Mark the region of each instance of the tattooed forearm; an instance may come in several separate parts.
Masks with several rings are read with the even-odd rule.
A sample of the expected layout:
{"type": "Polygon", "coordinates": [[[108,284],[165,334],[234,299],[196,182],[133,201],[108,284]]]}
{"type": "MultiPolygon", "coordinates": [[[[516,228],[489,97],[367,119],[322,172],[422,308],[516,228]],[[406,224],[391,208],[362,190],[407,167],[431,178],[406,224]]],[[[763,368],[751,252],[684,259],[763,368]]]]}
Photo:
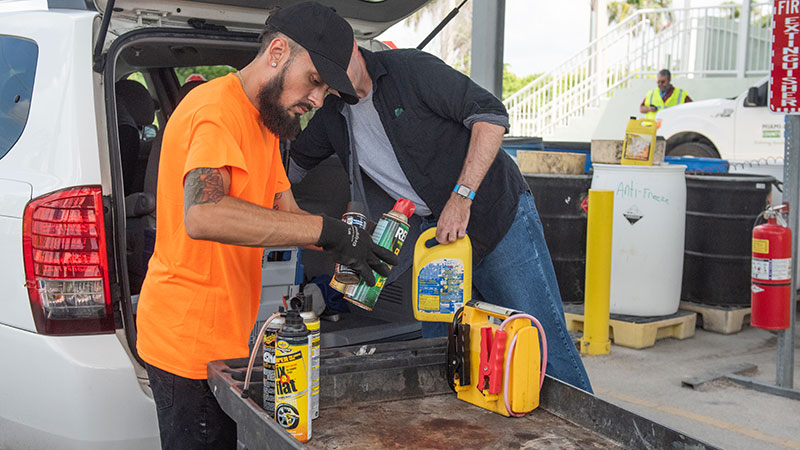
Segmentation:
{"type": "Polygon", "coordinates": [[[184,192],[185,196],[184,203],[186,212],[193,205],[207,203],[217,203],[226,195],[221,170],[223,169],[199,168],[193,170],[187,174],[184,183],[184,192]]]}

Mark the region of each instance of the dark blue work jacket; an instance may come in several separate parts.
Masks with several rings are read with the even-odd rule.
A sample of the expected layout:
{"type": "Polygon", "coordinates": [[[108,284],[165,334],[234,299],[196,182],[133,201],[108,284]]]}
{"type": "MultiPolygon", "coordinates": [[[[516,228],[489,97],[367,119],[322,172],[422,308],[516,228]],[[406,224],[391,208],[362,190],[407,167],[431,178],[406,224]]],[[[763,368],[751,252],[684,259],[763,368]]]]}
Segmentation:
{"type": "MultiPolygon", "coordinates": [[[[392,50],[374,53],[360,49],[373,82],[373,102],[402,169],[412,187],[420,196],[436,217],[440,215],[456,184],[466,158],[473,123],[481,121],[508,125],[507,111],[500,100],[465,76],[430,54],[412,49],[392,50]]],[[[500,150],[478,189],[472,205],[468,230],[473,246],[473,258],[475,265],[498,244],[510,227],[515,216],[520,195],[529,189],[516,164],[504,151],[500,150]]],[[[341,112],[345,104],[338,96],[328,95],[324,103],[291,147],[290,156],[299,167],[309,170],[334,153],[338,155],[346,171],[350,173],[350,140],[345,117],[341,112]]]]}

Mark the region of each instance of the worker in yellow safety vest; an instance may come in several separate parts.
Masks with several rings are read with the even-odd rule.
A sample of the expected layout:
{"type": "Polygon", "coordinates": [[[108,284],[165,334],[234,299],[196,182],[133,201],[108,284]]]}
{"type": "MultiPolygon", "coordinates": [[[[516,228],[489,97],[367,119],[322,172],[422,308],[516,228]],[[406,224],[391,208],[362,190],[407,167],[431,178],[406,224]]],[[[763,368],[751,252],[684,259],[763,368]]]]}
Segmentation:
{"type": "Polygon", "coordinates": [[[666,69],[662,69],[657,75],[657,86],[659,87],[648,92],[640,106],[640,112],[644,114],[646,119],[655,120],[658,111],[667,108],[692,101],[687,92],[682,89],[676,89],[671,83],[671,73],[666,69]]]}

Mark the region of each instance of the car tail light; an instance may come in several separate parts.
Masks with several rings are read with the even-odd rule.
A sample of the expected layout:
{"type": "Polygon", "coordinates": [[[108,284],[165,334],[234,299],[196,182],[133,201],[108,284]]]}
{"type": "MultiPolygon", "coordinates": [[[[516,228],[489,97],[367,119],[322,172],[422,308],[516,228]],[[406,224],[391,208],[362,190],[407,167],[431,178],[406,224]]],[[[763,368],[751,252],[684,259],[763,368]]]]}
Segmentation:
{"type": "Polygon", "coordinates": [[[23,245],[26,279],[34,320],[39,333],[53,335],[112,333],[115,329],[110,297],[108,267],[101,189],[98,185],[65,189],[34,199],[26,206],[23,222],[23,245]]]}

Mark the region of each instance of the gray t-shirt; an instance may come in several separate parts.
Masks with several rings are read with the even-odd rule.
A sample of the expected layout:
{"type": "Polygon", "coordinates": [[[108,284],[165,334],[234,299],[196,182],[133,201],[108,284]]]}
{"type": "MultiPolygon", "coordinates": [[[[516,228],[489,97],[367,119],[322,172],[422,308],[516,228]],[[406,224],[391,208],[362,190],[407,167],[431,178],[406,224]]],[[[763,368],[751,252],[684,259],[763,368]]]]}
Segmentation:
{"type": "Polygon", "coordinates": [[[429,216],[432,212],[412,187],[400,166],[373,102],[373,91],[365,97],[360,99],[356,105],[347,105],[352,133],[351,137],[353,149],[356,153],[359,165],[388,195],[395,199],[406,198],[412,201],[415,206],[415,214],[422,216],[429,216]]]}

